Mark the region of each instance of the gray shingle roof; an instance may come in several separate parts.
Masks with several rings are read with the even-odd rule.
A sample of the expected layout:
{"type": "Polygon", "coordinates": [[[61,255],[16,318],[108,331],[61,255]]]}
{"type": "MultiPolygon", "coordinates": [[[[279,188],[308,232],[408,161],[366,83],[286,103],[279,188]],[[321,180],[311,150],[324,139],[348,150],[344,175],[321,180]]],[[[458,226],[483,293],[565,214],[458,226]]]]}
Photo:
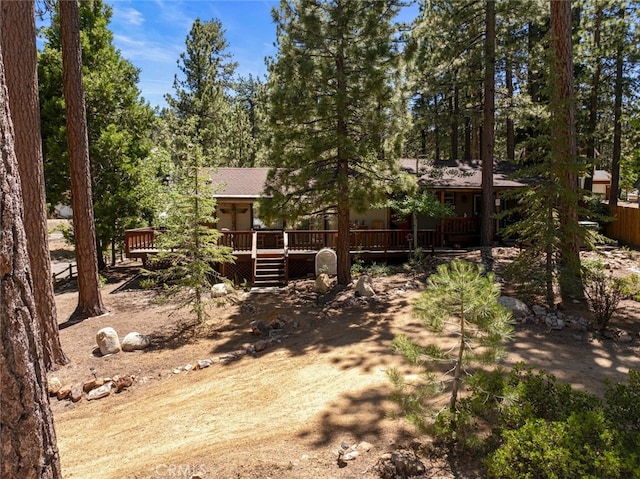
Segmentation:
{"type": "MultiPolygon", "coordinates": [[[[219,168],[210,170],[210,176],[217,190],[214,196],[218,198],[241,198],[254,199],[262,196],[269,168],[260,167],[252,168],[219,168]]],[[[436,167],[430,162],[428,167],[418,166],[422,172],[420,182],[426,186],[438,189],[466,189],[473,188],[478,190],[481,186],[481,163],[477,161],[469,162],[453,161],[439,162],[436,167]]],[[[508,178],[514,170],[513,166],[505,162],[496,162],[494,173],[494,187],[501,188],[507,188],[524,186],[523,182],[508,178]]],[[[416,159],[402,159],[402,168],[415,175],[416,159]]]]}
{"type": "MultiPolygon", "coordinates": [[[[464,189],[472,188],[477,189],[481,188],[482,178],[482,163],[476,160],[469,162],[451,160],[453,161],[428,162],[428,164],[419,164],[418,168],[421,172],[420,183],[431,188],[464,189]]],[[[502,161],[495,161],[494,168],[493,186],[499,188],[509,188],[525,186],[523,181],[511,178],[511,176],[515,171],[515,165],[502,161]]],[[[402,159],[402,168],[409,172],[415,174],[416,170],[416,159],[402,159]]]]}
{"type": "Polygon", "coordinates": [[[259,198],[262,194],[266,181],[269,168],[219,168],[209,172],[216,189],[215,197],[252,198],[259,198]]]}

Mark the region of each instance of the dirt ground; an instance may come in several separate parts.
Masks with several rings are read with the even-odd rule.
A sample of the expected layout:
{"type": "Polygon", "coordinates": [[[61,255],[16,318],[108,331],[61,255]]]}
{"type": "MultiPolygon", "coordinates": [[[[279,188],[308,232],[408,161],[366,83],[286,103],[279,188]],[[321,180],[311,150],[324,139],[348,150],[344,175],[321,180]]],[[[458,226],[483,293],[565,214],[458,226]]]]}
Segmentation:
{"type": "MultiPolygon", "coordinates": [[[[210,308],[211,319],[195,333],[189,327],[188,314],[154,302],[152,292],[123,286],[138,270],[140,263],[122,263],[110,271],[101,295],[110,314],[76,323],[67,322],[77,303],[77,293],[72,282],[60,288],[56,294],[61,340],[70,363],[51,374],[67,385],[98,377],[132,374],[137,378],[131,388],[99,400],[75,402],[52,400],[64,478],[154,478],[349,479],[378,477],[371,468],[382,454],[409,443],[416,434],[405,421],[388,418],[395,407],[388,398],[392,390],[384,372],[392,365],[410,373],[399,357],[390,351],[390,340],[400,332],[429,341],[440,340],[424,331],[410,311],[423,283],[403,274],[374,279],[377,300],[356,299],[350,289],[318,301],[310,280],[295,282],[280,292],[238,293],[236,303],[210,308]],[[131,331],[150,336],[152,345],[146,350],[101,357],[96,352],[95,332],[106,325],[115,328],[121,339],[131,331]],[[262,339],[252,334],[251,322],[257,320],[267,324],[278,321],[283,328],[266,349],[225,363],[230,354],[262,339]],[[364,441],[372,445],[369,451],[359,448],[360,455],[353,461],[338,463],[337,452],[343,442],[351,446],[364,441]],[[185,371],[185,366],[207,358],[215,360],[209,368],[185,371]]],[[[521,361],[546,370],[581,389],[601,394],[604,379],[624,381],[629,368],[640,369],[640,303],[625,300],[612,325],[629,331],[634,339],[628,344],[599,338],[587,332],[567,329],[556,331],[539,324],[517,324],[506,365],[521,361]]],[[[477,471],[453,473],[445,460],[424,458],[430,478],[479,477],[477,471]]],[[[479,261],[479,253],[461,251],[455,255],[479,261]]],[[[52,251],[65,250],[58,239],[52,241],[52,251]]],[[[588,314],[584,305],[575,305],[576,313],[588,314]]]]}

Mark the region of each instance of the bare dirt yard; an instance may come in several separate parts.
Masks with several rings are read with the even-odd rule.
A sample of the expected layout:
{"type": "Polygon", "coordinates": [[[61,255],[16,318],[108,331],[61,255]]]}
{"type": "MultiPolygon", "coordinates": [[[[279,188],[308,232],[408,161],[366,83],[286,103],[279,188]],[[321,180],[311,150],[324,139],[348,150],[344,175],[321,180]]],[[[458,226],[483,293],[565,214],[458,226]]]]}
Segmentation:
{"type": "MultiPolygon", "coordinates": [[[[402,332],[429,342],[441,340],[425,331],[411,313],[412,303],[424,285],[424,275],[416,279],[402,272],[373,280],[378,296],[372,299],[356,298],[351,288],[319,298],[312,290],[312,280],[293,282],[281,291],[238,293],[234,302],[212,307],[206,324],[193,328],[187,312],[154,302],[154,293],[126,284],[138,271],[140,264],[124,262],[108,272],[101,296],[110,314],[73,323],[68,321],[78,301],[73,281],[59,287],[56,295],[62,345],[71,363],[50,374],[69,386],[95,378],[134,375],[132,387],[98,400],[60,401],[51,397],[64,476],[68,478],[209,478],[224,479],[377,478],[374,466],[382,454],[410,444],[417,433],[403,420],[389,419],[395,405],[388,399],[392,388],[384,373],[392,365],[410,372],[389,346],[394,335],[402,332]],[[113,327],[121,338],[133,331],[149,336],[152,345],[144,350],[101,357],[96,350],[96,331],[105,326],[113,327]],[[251,323],[257,320],[278,326],[271,338],[253,335],[251,323]],[[349,461],[338,461],[337,450],[357,444],[358,457],[349,461]]],[[[536,320],[517,324],[506,366],[522,360],[582,389],[601,394],[604,380],[625,381],[628,368],[640,369],[640,303],[625,300],[611,325],[631,334],[631,342],[607,339],[590,332],[566,327],[558,331],[536,320]]],[[[482,477],[478,468],[452,468],[443,456],[421,457],[427,468],[427,478],[482,477]]],[[[454,255],[479,262],[479,252],[462,250],[454,255]]],[[[589,318],[585,304],[576,304],[574,314],[589,318]]],[[[495,248],[496,257],[508,259],[512,250],[495,248]]],[[[58,239],[52,240],[52,252],[65,250],[58,239]]],[[[638,267],[637,258],[619,268],[638,267]]],[[[441,254],[437,261],[447,261],[454,256],[441,254]]]]}

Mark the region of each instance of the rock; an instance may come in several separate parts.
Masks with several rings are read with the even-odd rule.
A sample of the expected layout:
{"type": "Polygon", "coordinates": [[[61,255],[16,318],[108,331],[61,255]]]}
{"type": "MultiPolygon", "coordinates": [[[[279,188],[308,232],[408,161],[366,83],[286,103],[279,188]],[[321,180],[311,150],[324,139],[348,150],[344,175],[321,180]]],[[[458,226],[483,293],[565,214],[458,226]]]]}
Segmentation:
{"type": "Polygon", "coordinates": [[[47,386],[49,395],[54,396],[52,395],[57,395],[58,391],[62,388],[62,385],[60,379],[56,377],[52,377],[48,380],[48,384],[47,386]]]}
{"type": "Polygon", "coordinates": [[[261,340],[254,343],[254,349],[257,353],[258,352],[265,350],[267,347],[267,342],[263,340],[261,340]]]}
{"type": "Polygon", "coordinates": [[[251,323],[252,333],[257,336],[268,336],[269,331],[262,321],[260,321],[256,320],[251,323]]]}
{"type": "Polygon", "coordinates": [[[373,447],[373,445],[365,441],[361,441],[356,448],[365,452],[366,452],[370,451],[373,447]]]}
{"type": "Polygon", "coordinates": [[[633,339],[631,335],[628,332],[624,331],[619,335],[618,340],[619,342],[624,343],[629,343],[633,341],[633,339]]]}
{"type": "Polygon", "coordinates": [[[96,335],[96,341],[101,353],[103,356],[120,352],[121,349],[119,339],[117,333],[112,327],[106,327],[99,330],[96,335]]]}
{"type": "Polygon", "coordinates": [[[517,319],[525,319],[531,312],[528,306],[523,302],[519,299],[507,296],[501,296],[498,298],[498,302],[507,309],[511,311],[514,318],[517,319]]]}
{"type": "Polygon", "coordinates": [[[187,363],[183,368],[184,371],[190,371],[194,369],[194,365],[190,363],[187,363]]]}
{"type": "Polygon", "coordinates": [[[580,331],[587,331],[589,327],[589,322],[585,318],[579,317],[573,317],[569,316],[571,317],[567,317],[565,321],[566,325],[572,329],[580,331]]]}
{"type": "Polygon", "coordinates": [[[227,354],[220,356],[219,359],[220,363],[224,364],[228,364],[239,359],[247,354],[246,348],[245,350],[241,350],[233,351],[227,354]]]}
{"type": "Polygon", "coordinates": [[[367,275],[362,275],[358,280],[355,287],[356,296],[367,297],[372,297],[376,294],[374,290],[371,278],[367,275]]]}
{"type": "Polygon", "coordinates": [[[228,292],[227,285],[224,283],[216,283],[218,284],[214,284],[211,288],[211,297],[214,298],[223,297],[227,295],[229,291],[228,292]]]}
{"type": "Polygon", "coordinates": [[[390,479],[407,478],[421,475],[426,472],[426,466],[417,458],[413,452],[406,450],[398,450],[391,453],[383,454],[379,459],[374,468],[378,473],[380,478],[385,479],[390,479]]]}
{"type": "Polygon", "coordinates": [[[87,393],[92,390],[103,385],[104,383],[104,379],[102,378],[95,378],[85,382],[83,385],[83,390],[86,394],[87,393]]]}
{"type": "Polygon", "coordinates": [[[75,383],[72,387],[71,389],[70,398],[73,403],[75,403],[81,400],[82,399],[83,391],[83,384],[81,383],[75,383]]]}
{"type": "Polygon", "coordinates": [[[213,363],[214,362],[210,359],[205,359],[201,360],[198,360],[197,364],[197,368],[200,369],[202,369],[210,367],[213,363]]]}
{"type": "Polygon", "coordinates": [[[135,377],[131,375],[125,375],[125,376],[117,378],[115,382],[116,393],[118,393],[125,389],[129,388],[133,383],[135,379],[135,377]]]}
{"type": "Polygon", "coordinates": [[[324,294],[328,292],[331,288],[331,281],[327,273],[321,273],[316,279],[314,284],[313,291],[317,293],[324,294]]]}
{"type": "Polygon", "coordinates": [[[137,350],[141,350],[147,348],[150,344],[150,339],[140,333],[136,332],[129,332],[123,339],[121,345],[122,351],[129,352],[137,350]]]}
{"type": "Polygon", "coordinates": [[[536,304],[532,306],[532,310],[536,317],[546,316],[547,312],[547,309],[544,307],[536,304]]]}
{"type": "Polygon", "coordinates": [[[359,453],[357,450],[353,450],[349,452],[348,451],[345,455],[344,453],[343,459],[347,461],[350,460],[354,460],[357,456],[358,458],[359,453]]]}
{"type": "Polygon", "coordinates": [[[545,317],[545,322],[551,329],[556,330],[560,330],[564,328],[565,322],[557,317],[558,316],[552,315],[550,314],[545,317]]]}
{"type": "Polygon", "coordinates": [[[71,386],[62,386],[58,391],[56,394],[57,399],[59,400],[63,400],[67,398],[71,395],[71,386]]]}
{"type": "Polygon", "coordinates": [[[111,394],[111,390],[113,386],[113,382],[109,382],[97,388],[90,391],[87,395],[87,400],[93,400],[102,398],[107,396],[111,394]]]}

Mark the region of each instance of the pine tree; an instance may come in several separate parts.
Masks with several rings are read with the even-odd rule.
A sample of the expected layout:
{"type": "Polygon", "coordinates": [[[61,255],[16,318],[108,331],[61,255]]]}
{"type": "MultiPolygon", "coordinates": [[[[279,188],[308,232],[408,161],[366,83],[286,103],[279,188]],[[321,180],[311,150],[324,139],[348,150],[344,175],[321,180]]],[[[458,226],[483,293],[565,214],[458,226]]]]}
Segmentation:
{"type": "Polygon", "coordinates": [[[561,255],[560,281],[561,291],[564,301],[571,295],[583,296],[581,280],[579,251],[580,241],[580,231],[578,223],[578,179],[579,165],[577,157],[575,114],[573,86],[573,58],[571,20],[571,1],[550,0],[552,38],[550,64],[552,81],[551,122],[551,173],[560,188],[557,198],[559,223],[559,248],[561,255]]]}
{"type": "Polygon", "coordinates": [[[371,2],[297,0],[282,1],[278,10],[273,13],[277,25],[278,53],[270,65],[269,89],[272,138],[271,170],[266,191],[268,198],[261,203],[261,215],[291,221],[306,215],[336,213],[338,229],[337,250],[337,280],[341,285],[350,282],[350,254],[349,249],[350,209],[365,209],[389,184],[399,152],[398,124],[402,119],[399,99],[394,92],[394,76],[398,71],[398,59],[394,44],[396,29],[392,22],[401,3],[395,0],[371,2]]]}
{"type": "Polygon", "coordinates": [[[99,285],[95,230],[93,209],[85,101],[82,77],[82,62],[78,4],[74,1],[66,1],[59,4],[62,42],[63,80],[67,133],[67,141],[70,162],[72,205],[74,213],[74,231],[76,258],[78,267],[78,304],[72,316],[81,318],[101,315],[107,312],[103,304],[99,285]]]}
{"type": "Polygon", "coordinates": [[[230,91],[233,85],[233,75],[237,64],[231,60],[231,54],[227,52],[228,44],[225,38],[222,23],[216,19],[204,22],[196,18],[186,39],[186,51],[181,53],[178,65],[183,77],[176,76],[174,82],[175,96],[166,95],[166,100],[173,114],[178,121],[192,124],[191,141],[199,145],[204,155],[205,164],[209,166],[219,166],[226,163],[228,121],[230,114],[230,91]]]}
{"type": "Polygon", "coordinates": [[[233,166],[248,167],[263,166],[266,160],[268,148],[266,142],[267,136],[266,113],[266,97],[265,84],[259,79],[250,75],[246,77],[240,77],[234,84],[231,102],[231,122],[226,136],[226,151],[225,166],[233,166]]]}
{"type": "Polygon", "coordinates": [[[181,156],[180,168],[176,169],[166,224],[167,228],[158,238],[158,247],[164,252],[159,255],[160,262],[168,261],[171,266],[160,274],[166,286],[165,296],[173,301],[178,299],[178,308],[189,306],[201,324],[207,316],[206,309],[212,285],[222,280],[215,266],[235,261],[230,248],[219,245],[221,233],[213,227],[215,209],[214,186],[211,182],[207,169],[203,168],[203,156],[200,145],[190,143],[189,137],[178,137],[183,140],[175,143],[180,149],[174,153],[181,156]]]}
{"type": "MultiPolygon", "coordinates": [[[[53,418],[46,387],[46,371],[41,343],[35,339],[39,337],[37,312],[33,291],[32,276],[37,273],[32,270],[27,252],[27,240],[23,223],[24,214],[17,160],[14,148],[14,134],[9,108],[9,100],[5,79],[2,46],[0,42],[0,235],[2,242],[0,254],[0,448],[2,455],[0,462],[0,475],[4,478],[27,478],[58,479],[62,477],[53,418]]],[[[5,29],[4,14],[0,18],[0,28],[5,29]]]]}
{"type": "Polygon", "coordinates": [[[5,67],[8,93],[15,134],[15,150],[19,168],[25,219],[25,229],[28,239],[29,260],[32,267],[40,273],[33,277],[34,294],[36,302],[45,367],[50,370],[70,362],[62,350],[59,336],[57,314],[52,281],[48,239],[46,203],[42,157],[42,142],[39,132],[40,118],[38,92],[35,11],[34,1],[4,2],[0,5],[2,27],[0,31],[5,67]]]}
{"type": "Polygon", "coordinates": [[[422,345],[405,335],[395,336],[392,349],[403,354],[410,364],[423,368],[423,382],[412,390],[397,369],[391,369],[388,374],[396,389],[394,398],[403,408],[403,413],[420,427],[428,427],[426,401],[448,383],[450,393],[448,407],[455,425],[458,396],[465,378],[473,368],[483,364],[495,364],[505,353],[503,346],[512,332],[510,312],[498,303],[500,288],[492,273],[484,275],[481,267],[461,260],[456,260],[449,264],[440,265],[436,273],[429,278],[425,290],[414,303],[414,313],[429,331],[440,333],[451,333],[456,339],[450,348],[443,348],[433,345],[422,345]],[[429,369],[439,364],[447,368],[442,380],[437,379],[437,372],[429,369]]]}
{"type": "MultiPolygon", "coordinates": [[[[111,263],[115,262],[116,248],[122,240],[124,229],[138,226],[147,212],[144,203],[145,199],[139,185],[146,182],[140,168],[151,152],[150,132],[155,120],[152,109],[141,98],[137,86],[140,71],[122,57],[113,44],[113,34],[107,29],[113,11],[100,0],[90,2],[81,2],[79,6],[81,43],[90,159],[96,234],[99,247],[98,255],[99,269],[104,268],[103,253],[111,245],[111,263]]],[[[60,18],[58,13],[54,12],[51,26],[44,30],[45,44],[39,59],[40,92],[47,198],[50,204],[66,203],[69,189],[68,151],[64,138],[66,131],[64,127],[64,104],[62,85],[60,18]]]]}

